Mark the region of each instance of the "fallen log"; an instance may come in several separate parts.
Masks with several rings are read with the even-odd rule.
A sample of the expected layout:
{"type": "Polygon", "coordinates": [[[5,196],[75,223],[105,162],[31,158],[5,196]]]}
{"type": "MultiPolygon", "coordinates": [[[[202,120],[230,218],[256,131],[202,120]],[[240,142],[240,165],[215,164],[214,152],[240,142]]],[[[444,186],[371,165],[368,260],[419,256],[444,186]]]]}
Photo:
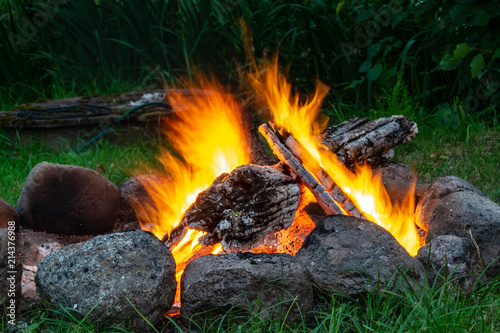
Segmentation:
{"type": "Polygon", "coordinates": [[[303,184],[309,189],[316,199],[318,203],[324,210],[326,214],[344,214],[340,208],[335,202],[329,192],[325,188],[310,172],[306,170],[302,164],[280,141],[274,133],[266,124],[262,124],[259,128],[259,132],[265,137],[269,144],[275,155],[289,167],[299,178],[302,184],[303,184]]]}
{"type": "Polygon", "coordinates": [[[372,165],[376,165],[389,159],[393,156],[392,148],[409,141],[419,132],[416,123],[403,116],[398,115],[386,118],[380,118],[372,121],[362,118],[354,118],[337,125],[324,130],[322,142],[328,149],[336,154],[339,161],[343,163],[348,167],[354,169],[355,163],[362,164],[366,162],[372,165]]]}
{"type": "Polygon", "coordinates": [[[229,174],[224,174],[218,177],[211,186],[197,196],[196,200],[185,214],[182,224],[190,228],[204,231],[208,233],[199,239],[201,245],[210,245],[220,242],[225,250],[231,249],[248,250],[257,245],[263,245],[257,242],[270,233],[288,228],[292,224],[301,196],[301,188],[293,179],[274,167],[253,165],[249,164],[238,167],[229,174]]]}

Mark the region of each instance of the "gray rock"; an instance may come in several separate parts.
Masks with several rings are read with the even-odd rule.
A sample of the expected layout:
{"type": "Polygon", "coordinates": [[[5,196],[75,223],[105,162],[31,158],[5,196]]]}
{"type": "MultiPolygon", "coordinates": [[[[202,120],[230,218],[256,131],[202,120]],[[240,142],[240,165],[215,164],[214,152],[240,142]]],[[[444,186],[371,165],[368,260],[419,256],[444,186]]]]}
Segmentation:
{"type": "Polygon", "coordinates": [[[148,327],[138,312],[153,324],[160,320],[161,316],[172,306],[176,290],[175,269],[175,262],[168,248],[151,233],[144,231],[131,231],[127,232],[98,236],[85,242],[69,245],[51,253],[39,262],[36,280],[37,292],[42,300],[60,306],[75,307],[85,315],[90,311],[89,319],[94,322],[125,327],[128,320],[131,328],[137,328],[140,333],[148,327]],[[133,308],[130,303],[138,310],[133,308]]]}
{"type": "Polygon", "coordinates": [[[7,228],[8,226],[8,222],[12,221],[16,222],[16,225],[19,221],[19,217],[17,211],[7,202],[4,199],[0,198],[0,228],[7,228]]]}
{"type": "Polygon", "coordinates": [[[429,231],[429,222],[432,216],[435,205],[441,200],[450,194],[463,191],[476,193],[482,195],[482,192],[471,184],[460,178],[453,176],[445,176],[447,177],[442,177],[435,180],[423,195],[416,208],[416,224],[425,231],[429,231]]]}
{"type": "Polygon", "coordinates": [[[388,162],[383,165],[373,170],[375,176],[381,174],[383,184],[393,204],[401,204],[403,200],[411,189],[413,184],[415,184],[415,202],[418,203],[429,186],[429,184],[422,184],[417,182],[417,177],[409,167],[403,164],[392,162],[388,162]]]}
{"type": "Polygon", "coordinates": [[[282,318],[289,312],[286,319],[291,320],[295,319],[311,310],[313,302],[313,293],[311,283],[302,265],[292,256],[286,254],[240,253],[235,254],[215,255],[209,255],[198,258],[187,265],[181,281],[181,311],[183,316],[190,317],[197,313],[203,318],[226,312],[234,306],[238,310],[246,311],[253,307],[254,311],[262,311],[261,315],[265,317],[282,318]]]}
{"type": "Polygon", "coordinates": [[[308,271],[314,284],[323,289],[342,293],[349,296],[355,297],[370,291],[380,290],[391,288],[404,271],[413,286],[417,287],[424,282],[424,270],[422,264],[417,260],[411,257],[389,232],[373,223],[366,220],[348,216],[331,215],[322,220],[307,238],[296,256],[308,271]]]}
{"type": "Polygon", "coordinates": [[[21,225],[36,230],[62,234],[93,234],[111,231],[116,218],[119,202],[119,195],[117,187],[96,171],[77,166],[52,164],[44,162],[36,165],[31,171],[26,180],[16,206],[19,216],[21,225]]]}
{"type": "Polygon", "coordinates": [[[21,286],[22,288],[22,299],[28,303],[39,300],[36,290],[35,279],[38,263],[51,252],[55,251],[64,246],[88,240],[94,236],[90,235],[62,235],[36,231],[26,228],[20,228],[18,235],[18,246],[23,266],[23,274],[21,286]]]}
{"type": "Polygon", "coordinates": [[[486,272],[486,277],[495,277],[500,275],[500,206],[487,197],[472,191],[460,191],[448,195],[429,207],[424,207],[423,210],[428,210],[429,219],[428,222],[429,228],[426,240],[428,244],[433,238],[444,235],[453,235],[464,238],[468,238],[476,244],[479,250],[481,260],[484,267],[489,266],[486,272]]]}
{"type": "Polygon", "coordinates": [[[118,186],[120,198],[120,206],[118,216],[124,221],[128,221],[137,220],[136,211],[135,213],[134,207],[138,207],[140,205],[146,207],[154,207],[156,206],[154,202],[151,198],[143,184],[143,182],[152,182],[163,183],[167,181],[160,176],[152,175],[138,175],[130,178],[118,186]]]}
{"type": "Polygon", "coordinates": [[[0,228],[0,305],[2,308],[0,312],[0,317],[6,315],[8,320],[13,320],[21,301],[21,289],[22,267],[21,261],[19,256],[16,235],[12,227],[10,228],[0,228]],[[3,306],[7,308],[5,312],[3,306]]]}
{"type": "Polygon", "coordinates": [[[450,281],[456,285],[460,286],[464,291],[471,291],[482,273],[482,269],[477,257],[477,253],[470,238],[460,237],[452,235],[444,235],[433,238],[431,243],[427,244],[420,249],[416,258],[427,268],[428,280],[429,284],[440,286],[446,281],[450,281]]]}

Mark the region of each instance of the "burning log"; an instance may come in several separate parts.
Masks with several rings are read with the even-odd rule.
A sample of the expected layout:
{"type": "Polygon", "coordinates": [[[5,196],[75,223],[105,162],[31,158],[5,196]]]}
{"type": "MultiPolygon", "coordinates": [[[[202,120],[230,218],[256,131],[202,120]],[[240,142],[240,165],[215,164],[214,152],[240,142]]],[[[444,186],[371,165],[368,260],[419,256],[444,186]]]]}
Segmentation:
{"type": "MultiPolygon", "coordinates": [[[[409,140],[417,134],[418,130],[416,124],[404,116],[393,116],[389,118],[380,118],[374,121],[361,118],[355,118],[326,130],[323,142],[324,146],[337,155],[339,161],[352,169],[356,163],[361,164],[367,161],[372,165],[388,159],[393,155],[392,148],[409,140]]],[[[287,160],[293,161],[292,156],[300,165],[300,161],[309,158],[301,146],[292,135],[287,136],[284,146],[269,128],[261,126],[261,133],[265,136],[273,150],[279,158],[292,168],[296,174],[302,175],[304,171],[309,172],[301,165],[296,172],[287,160]],[[282,153],[288,148],[288,153],[282,153]]],[[[364,216],[338,185],[332,179],[325,170],[320,168],[315,174],[316,178],[333,200],[342,207],[346,214],[360,218],[364,216]]],[[[318,201],[327,214],[332,214],[322,204],[318,201]]]]}
{"type": "Polygon", "coordinates": [[[409,141],[419,132],[416,123],[405,117],[400,115],[396,115],[388,118],[380,118],[373,121],[363,118],[355,118],[346,121],[338,125],[328,128],[324,133],[323,143],[328,149],[336,154],[339,160],[351,169],[354,167],[355,163],[362,164],[366,161],[370,164],[374,165],[389,159],[393,156],[392,148],[409,141]]]}
{"type": "Polygon", "coordinates": [[[292,178],[273,167],[252,165],[244,165],[237,168],[230,173],[219,176],[209,188],[199,194],[196,200],[186,213],[182,224],[190,228],[208,232],[198,240],[203,246],[221,242],[224,249],[235,248],[239,250],[249,249],[255,246],[259,239],[263,238],[268,234],[289,227],[292,223],[300,200],[301,188],[292,178]]]}
{"type": "Polygon", "coordinates": [[[300,161],[282,144],[274,133],[266,124],[262,124],[259,128],[259,132],[265,137],[276,156],[281,160],[298,176],[300,180],[314,195],[318,203],[324,210],[328,214],[343,214],[343,212],[335,202],[330,194],[325,188],[310,172],[306,170],[300,161]]]}
{"type": "MultiPolygon", "coordinates": [[[[330,194],[337,204],[338,203],[346,211],[348,215],[353,216],[359,218],[364,218],[363,214],[361,213],[355,205],[333,180],[326,171],[321,168],[315,175],[317,178],[330,194]]],[[[291,134],[287,139],[285,144],[295,156],[298,156],[301,160],[305,154],[299,143],[295,139],[291,134]]]]}

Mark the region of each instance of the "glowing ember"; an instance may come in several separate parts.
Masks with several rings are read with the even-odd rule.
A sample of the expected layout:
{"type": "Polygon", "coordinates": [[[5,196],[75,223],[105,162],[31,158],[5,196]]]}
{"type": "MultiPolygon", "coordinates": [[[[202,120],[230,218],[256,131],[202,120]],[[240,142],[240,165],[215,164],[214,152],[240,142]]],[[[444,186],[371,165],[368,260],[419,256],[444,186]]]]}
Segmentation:
{"type": "Polygon", "coordinates": [[[200,237],[206,234],[206,232],[196,230],[188,228],[186,228],[186,233],[182,239],[176,245],[171,248],[172,254],[176,263],[176,275],[177,287],[175,299],[175,304],[180,306],[180,281],[185,268],[189,262],[201,256],[209,254],[219,254],[222,250],[222,246],[220,243],[214,246],[208,247],[203,247],[198,241],[200,237]]]}
{"type": "MultiPolygon", "coordinates": [[[[160,239],[170,235],[172,230],[179,225],[186,210],[195,200],[198,193],[209,187],[220,174],[231,172],[234,168],[250,162],[249,146],[239,106],[230,94],[226,93],[218,83],[213,83],[200,76],[198,85],[188,83],[192,95],[173,90],[167,94],[176,117],[166,121],[163,131],[172,146],[182,159],[173,155],[168,151],[164,151],[158,158],[165,168],[168,175],[167,180],[159,181],[151,177],[143,183],[155,204],[150,207],[134,207],[142,228],[152,232],[160,239]]],[[[205,233],[187,228],[184,237],[171,248],[177,267],[177,282],[180,289],[180,278],[187,263],[195,258],[195,254],[200,251],[204,254],[217,253],[223,249],[220,245],[208,248],[201,246],[197,241],[205,233]]],[[[175,302],[179,301],[179,293],[177,293],[175,302]]]]}
{"type": "Polygon", "coordinates": [[[414,219],[414,212],[415,206],[413,188],[400,206],[393,205],[383,185],[380,177],[374,177],[369,166],[357,167],[356,173],[353,173],[342,164],[337,161],[336,155],[328,150],[320,141],[321,133],[325,128],[326,122],[318,122],[317,119],[320,114],[320,105],[328,90],[324,84],[318,83],[316,91],[312,99],[300,104],[298,94],[292,95],[291,86],[283,75],[279,73],[277,59],[262,73],[255,72],[249,76],[258,95],[270,109],[271,115],[278,128],[292,134],[302,146],[309,156],[303,159],[303,163],[308,170],[315,174],[322,167],[329,175],[345,192],[367,218],[388,230],[411,255],[415,256],[420,246],[419,239],[414,219]]]}

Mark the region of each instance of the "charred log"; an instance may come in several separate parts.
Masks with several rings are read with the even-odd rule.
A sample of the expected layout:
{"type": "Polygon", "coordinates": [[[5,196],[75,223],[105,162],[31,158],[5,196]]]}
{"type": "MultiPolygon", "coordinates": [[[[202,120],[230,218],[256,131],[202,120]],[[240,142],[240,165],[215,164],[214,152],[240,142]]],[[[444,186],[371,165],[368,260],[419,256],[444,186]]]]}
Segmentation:
{"type": "MultiPolygon", "coordinates": [[[[333,180],[324,169],[320,168],[315,174],[316,177],[329,193],[336,203],[340,205],[347,214],[359,218],[365,218],[363,215],[355,205],[342,190],[333,180]]],[[[295,156],[302,160],[306,158],[309,158],[300,145],[291,134],[286,141],[286,145],[295,156]]]]}
{"type": "Polygon", "coordinates": [[[335,202],[328,191],[325,188],[309,171],[307,171],[300,161],[282,144],[276,135],[266,124],[262,124],[259,128],[259,132],[264,136],[272,149],[275,155],[289,167],[298,177],[301,183],[307,187],[315,197],[318,203],[324,210],[328,214],[343,214],[342,211],[335,202]]]}
{"type": "Polygon", "coordinates": [[[274,168],[267,166],[245,165],[237,168],[229,174],[224,174],[217,178],[209,188],[199,194],[194,204],[189,208],[184,217],[183,224],[191,228],[208,232],[200,240],[201,244],[207,245],[216,243],[220,241],[225,250],[232,248],[249,249],[259,238],[263,238],[268,234],[289,227],[292,223],[295,213],[300,201],[301,188],[293,179],[274,168]]]}
{"type": "Polygon", "coordinates": [[[416,123],[403,116],[398,115],[386,118],[380,118],[373,121],[362,118],[355,118],[346,121],[338,125],[328,128],[324,133],[323,143],[328,149],[336,154],[339,160],[347,166],[352,169],[356,162],[360,164],[367,162],[370,164],[375,165],[387,160],[393,156],[392,148],[409,141],[419,132],[416,123]]]}

